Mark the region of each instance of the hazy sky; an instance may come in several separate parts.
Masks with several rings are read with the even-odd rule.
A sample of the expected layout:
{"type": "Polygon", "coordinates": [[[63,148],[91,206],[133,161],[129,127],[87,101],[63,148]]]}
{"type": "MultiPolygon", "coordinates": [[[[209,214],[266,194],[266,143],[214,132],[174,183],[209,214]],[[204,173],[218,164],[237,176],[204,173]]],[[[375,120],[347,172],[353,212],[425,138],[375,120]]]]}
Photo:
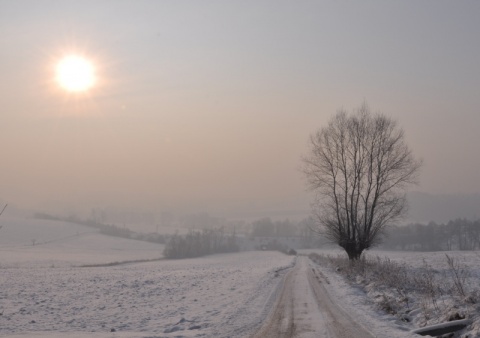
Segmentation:
{"type": "Polygon", "coordinates": [[[480,38],[480,1],[178,1],[0,1],[0,135],[1,153],[0,198],[29,207],[55,210],[112,206],[158,210],[187,210],[229,214],[236,211],[308,208],[308,198],[299,168],[301,155],[306,151],[308,135],[324,125],[338,108],[355,109],[366,99],[372,109],[396,118],[406,131],[407,141],[424,163],[419,190],[432,193],[480,193],[480,38]],[[59,88],[53,79],[55,65],[62,56],[74,52],[88,56],[97,67],[98,84],[85,95],[72,95],[59,88]]]}

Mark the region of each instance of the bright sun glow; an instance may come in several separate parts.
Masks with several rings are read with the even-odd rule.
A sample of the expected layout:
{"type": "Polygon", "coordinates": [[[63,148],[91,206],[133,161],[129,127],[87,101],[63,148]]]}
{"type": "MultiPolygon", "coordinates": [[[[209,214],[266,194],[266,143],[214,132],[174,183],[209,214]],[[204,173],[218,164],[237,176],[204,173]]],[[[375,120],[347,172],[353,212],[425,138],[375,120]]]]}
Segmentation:
{"type": "Polygon", "coordinates": [[[81,92],[90,89],[96,83],[95,70],[93,64],[87,59],[83,57],[75,55],[69,55],[60,60],[56,67],[56,80],[63,89],[73,92],[81,92]]]}

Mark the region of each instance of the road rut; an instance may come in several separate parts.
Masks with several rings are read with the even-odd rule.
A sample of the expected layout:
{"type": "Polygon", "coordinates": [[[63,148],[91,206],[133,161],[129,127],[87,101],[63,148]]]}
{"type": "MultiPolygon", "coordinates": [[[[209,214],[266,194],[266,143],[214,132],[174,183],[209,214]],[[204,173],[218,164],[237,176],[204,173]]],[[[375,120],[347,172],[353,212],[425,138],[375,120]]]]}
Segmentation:
{"type": "Polygon", "coordinates": [[[326,282],[315,269],[309,266],[308,257],[299,256],[293,269],[286,274],[282,290],[272,311],[266,321],[253,338],[285,338],[296,337],[307,338],[311,337],[346,338],[371,338],[375,336],[362,326],[354,321],[350,316],[333,301],[322,284],[326,282]]]}

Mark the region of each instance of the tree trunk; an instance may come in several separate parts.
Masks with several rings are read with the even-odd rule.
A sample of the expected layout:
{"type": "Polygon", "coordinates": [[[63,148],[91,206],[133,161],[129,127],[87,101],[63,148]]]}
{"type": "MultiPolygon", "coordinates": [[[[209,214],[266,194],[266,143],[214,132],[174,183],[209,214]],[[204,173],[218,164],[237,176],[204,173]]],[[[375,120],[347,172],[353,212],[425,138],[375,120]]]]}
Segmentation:
{"type": "Polygon", "coordinates": [[[363,254],[364,249],[359,247],[354,243],[349,243],[342,246],[343,248],[346,252],[349,258],[349,260],[356,260],[360,259],[362,252],[363,254]]]}

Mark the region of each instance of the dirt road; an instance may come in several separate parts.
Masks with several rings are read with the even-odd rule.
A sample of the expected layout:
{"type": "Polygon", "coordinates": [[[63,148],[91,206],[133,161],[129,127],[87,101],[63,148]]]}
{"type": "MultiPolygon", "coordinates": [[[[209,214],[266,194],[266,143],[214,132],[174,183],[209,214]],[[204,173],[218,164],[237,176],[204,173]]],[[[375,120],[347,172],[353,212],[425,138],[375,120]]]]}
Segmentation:
{"type": "Polygon", "coordinates": [[[285,277],[283,288],[272,311],[261,329],[255,334],[253,338],[262,338],[299,337],[306,338],[310,337],[349,338],[370,338],[375,337],[362,326],[356,322],[332,300],[322,284],[326,282],[319,272],[309,267],[309,258],[299,255],[295,266],[285,277]]]}

